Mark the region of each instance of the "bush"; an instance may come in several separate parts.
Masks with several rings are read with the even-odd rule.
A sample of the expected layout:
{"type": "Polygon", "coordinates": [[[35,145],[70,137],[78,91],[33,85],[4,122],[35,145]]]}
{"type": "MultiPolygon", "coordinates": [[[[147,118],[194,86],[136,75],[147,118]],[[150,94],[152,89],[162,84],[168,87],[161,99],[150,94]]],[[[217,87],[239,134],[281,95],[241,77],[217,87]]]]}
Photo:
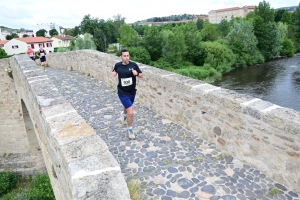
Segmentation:
{"type": "Polygon", "coordinates": [[[216,42],[203,42],[202,44],[204,49],[204,53],[205,63],[210,65],[212,67],[219,70],[221,72],[225,72],[230,71],[231,67],[232,67],[236,60],[236,57],[232,50],[225,45],[215,41],[216,42]]]}
{"type": "Polygon", "coordinates": [[[54,52],[58,52],[57,51],[59,47],[54,47],[54,52]]]}
{"type": "Polygon", "coordinates": [[[202,67],[191,66],[180,69],[175,70],[175,72],[188,77],[200,80],[208,80],[208,78],[212,79],[216,79],[221,77],[221,73],[216,70],[217,69],[212,68],[209,64],[206,64],[202,67]]]}
{"type": "Polygon", "coordinates": [[[50,181],[48,174],[41,174],[37,173],[35,177],[30,184],[27,192],[27,196],[28,200],[42,200],[40,199],[47,200],[55,200],[55,198],[50,181]]]}
{"type": "Polygon", "coordinates": [[[151,62],[151,58],[148,52],[145,48],[141,47],[131,47],[129,48],[128,49],[128,50],[130,54],[130,59],[137,62],[145,64],[149,64],[151,62]]]}
{"type": "Polygon", "coordinates": [[[281,50],[280,55],[285,56],[291,57],[294,56],[295,51],[293,43],[290,39],[286,38],[285,37],[281,44],[282,45],[282,49],[281,50]]]}
{"type": "Polygon", "coordinates": [[[5,194],[12,190],[12,189],[16,187],[18,181],[18,177],[16,173],[11,171],[3,171],[5,172],[0,172],[0,197],[5,194]]]}
{"type": "Polygon", "coordinates": [[[68,52],[71,50],[67,47],[59,47],[57,50],[57,52],[68,52]]]}

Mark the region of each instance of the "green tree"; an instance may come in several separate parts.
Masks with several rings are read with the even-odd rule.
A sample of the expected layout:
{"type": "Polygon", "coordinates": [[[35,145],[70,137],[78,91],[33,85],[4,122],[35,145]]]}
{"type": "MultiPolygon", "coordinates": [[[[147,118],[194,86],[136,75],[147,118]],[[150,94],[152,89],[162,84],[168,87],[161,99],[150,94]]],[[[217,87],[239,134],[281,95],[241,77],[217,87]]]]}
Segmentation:
{"type": "Polygon", "coordinates": [[[14,33],[11,34],[12,38],[19,38],[18,34],[14,33]]]}
{"type": "Polygon", "coordinates": [[[296,9],[293,13],[292,17],[294,25],[294,32],[297,42],[300,43],[300,2],[298,6],[296,9]]]}
{"type": "Polygon", "coordinates": [[[283,16],[282,14],[281,22],[291,25],[292,23],[292,16],[290,12],[284,12],[283,16]]]}
{"type": "Polygon", "coordinates": [[[172,64],[174,64],[174,68],[178,67],[180,63],[183,59],[184,54],[185,56],[186,51],[186,47],[184,38],[184,34],[182,32],[179,28],[175,28],[173,32],[168,30],[162,32],[162,36],[163,40],[162,45],[162,55],[166,60],[172,64]]]}
{"type": "Polygon", "coordinates": [[[36,36],[38,36],[45,37],[47,32],[45,29],[41,29],[36,32],[36,36]]]}
{"type": "Polygon", "coordinates": [[[229,23],[227,19],[222,19],[220,23],[218,24],[220,32],[221,32],[222,36],[222,37],[226,37],[229,32],[230,28],[230,21],[229,23]]]}
{"type": "Polygon", "coordinates": [[[93,37],[95,34],[95,30],[97,29],[98,19],[96,18],[91,18],[90,14],[83,16],[83,19],[80,24],[81,30],[82,33],[85,34],[83,33],[88,33],[92,35],[93,37]]]}
{"type": "Polygon", "coordinates": [[[214,41],[218,40],[221,36],[221,32],[219,31],[218,24],[212,24],[208,22],[201,31],[202,40],[205,41],[214,41]]]}
{"type": "Polygon", "coordinates": [[[258,16],[258,17],[255,18],[254,23],[254,27],[256,38],[257,36],[258,43],[257,47],[261,52],[263,54],[264,58],[268,60],[273,58],[279,55],[281,48],[281,44],[280,46],[281,41],[280,32],[275,22],[271,22],[269,21],[266,25],[264,22],[262,18],[258,16]]]}
{"type": "Polygon", "coordinates": [[[49,33],[51,37],[56,36],[54,35],[58,35],[58,31],[54,28],[50,30],[49,33]]]}
{"type": "Polygon", "coordinates": [[[204,63],[203,54],[203,50],[201,44],[202,38],[197,26],[194,22],[188,22],[188,23],[181,25],[183,26],[178,27],[183,33],[184,34],[184,38],[186,49],[186,51],[184,55],[184,60],[187,61],[191,62],[194,64],[199,66],[203,64],[204,63]]]}
{"type": "Polygon", "coordinates": [[[6,35],[6,40],[10,40],[14,38],[10,35],[6,35]]]}
{"type": "Polygon", "coordinates": [[[196,22],[197,28],[200,32],[203,28],[204,26],[204,20],[200,18],[198,18],[196,22]]]}
{"type": "Polygon", "coordinates": [[[287,12],[285,9],[279,9],[275,11],[275,14],[274,21],[277,22],[281,21],[281,19],[284,13],[287,12]]]}
{"type": "Polygon", "coordinates": [[[0,60],[2,58],[6,58],[7,56],[7,55],[6,51],[2,48],[0,48],[0,60]]]}
{"type": "Polygon", "coordinates": [[[270,4],[264,0],[262,1],[264,2],[260,2],[258,6],[259,7],[255,7],[254,12],[254,13],[256,16],[260,16],[262,18],[264,23],[273,22],[274,22],[274,10],[270,8],[270,4]]]}
{"type": "Polygon", "coordinates": [[[138,47],[139,45],[139,39],[136,31],[129,26],[125,24],[120,27],[118,32],[120,36],[118,39],[118,42],[124,46],[127,47],[138,47]]]}
{"type": "Polygon", "coordinates": [[[130,59],[137,62],[145,64],[150,64],[151,60],[151,58],[149,54],[145,48],[143,47],[129,47],[128,49],[130,53],[130,59]]]}
{"type": "Polygon", "coordinates": [[[251,22],[250,21],[236,20],[235,19],[233,26],[228,34],[226,38],[229,43],[229,45],[233,52],[237,55],[236,60],[235,67],[245,66],[248,65],[252,65],[262,61],[259,59],[260,57],[259,55],[260,53],[257,48],[257,44],[258,42],[256,37],[254,34],[254,28],[251,22]]]}
{"type": "Polygon", "coordinates": [[[23,34],[23,37],[30,37],[26,34],[23,34]]]}
{"type": "Polygon", "coordinates": [[[152,61],[155,61],[162,57],[162,37],[157,26],[151,26],[145,30],[143,40],[143,45],[145,48],[149,53],[152,61]]]}
{"type": "Polygon", "coordinates": [[[78,36],[76,39],[75,44],[75,48],[76,50],[87,49],[91,49],[95,50],[96,48],[96,46],[94,42],[91,38],[89,34],[85,32],[83,40],[82,38],[78,36]]]}
{"type": "Polygon", "coordinates": [[[225,45],[222,44],[216,41],[212,42],[208,41],[209,42],[203,42],[204,54],[205,59],[205,63],[216,69],[220,72],[227,72],[231,70],[234,63],[235,63],[235,59],[236,57],[232,50],[225,45]]]}
{"type": "Polygon", "coordinates": [[[284,39],[281,44],[282,46],[282,48],[280,52],[280,55],[285,56],[291,57],[294,56],[295,50],[294,46],[291,40],[287,38],[284,38],[284,39]]]}

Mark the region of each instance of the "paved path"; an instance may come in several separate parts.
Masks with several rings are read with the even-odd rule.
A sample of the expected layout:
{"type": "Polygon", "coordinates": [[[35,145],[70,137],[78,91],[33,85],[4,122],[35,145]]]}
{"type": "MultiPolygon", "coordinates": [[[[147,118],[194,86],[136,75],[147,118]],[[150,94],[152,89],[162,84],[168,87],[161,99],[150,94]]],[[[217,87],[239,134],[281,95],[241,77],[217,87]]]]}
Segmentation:
{"type": "Polygon", "coordinates": [[[69,100],[80,115],[94,128],[97,133],[107,144],[111,152],[120,164],[122,171],[126,177],[139,179],[144,189],[143,195],[145,199],[159,199],[164,200],[187,199],[208,199],[215,200],[219,199],[226,200],[242,199],[246,200],[265,199],[295,200],[300,198],[300,195],[288,190],[283,186],[275,182],[259,171],[222,152],[212,145],[198,137],[194,136],[188,131],[182,127],[158,115],[146,107],[135,104],[134,129],[136,133],[136,140],[132,141],[127,138],[127,125],[122,125],[119,116],[122,107],[117,96],[115,87],[111,88],[104,83],[100,81],[76,72],[71,72],[49,68],[46,73],[53,81],[62,94],[69,100]],[[278,195],[272,195],[268,192],[275,187],[279,193],[278,195]]]}

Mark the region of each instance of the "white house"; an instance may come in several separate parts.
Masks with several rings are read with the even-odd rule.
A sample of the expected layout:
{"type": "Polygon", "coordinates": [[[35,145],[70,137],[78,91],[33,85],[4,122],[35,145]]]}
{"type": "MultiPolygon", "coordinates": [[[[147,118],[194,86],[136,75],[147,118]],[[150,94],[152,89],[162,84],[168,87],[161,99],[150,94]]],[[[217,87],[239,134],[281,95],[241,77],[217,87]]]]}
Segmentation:
{"type": "Polygon", "coordinates": [[[39,50],[39,45],[42,44],[47,53],[55,52],[54,51],[54,49],[52,45],[52,40],[48,38],[42,37],[27,37],[23,38],[14,38],[14,39],[3,42],[4,43],[2,48],[5,50],[8,55],[18,54],[21,53],[25,53],[27,50],[29,45],[35,52],[39,50]]]}
{"type": "Polygon", "coordinates": [[[58,24],[52,23],[42,23],[40,24],[34,25],[33,28],[34,35],[36,36],[36,32],[39,30],[44,29],[47,31],[46,36],[49,37],[50,37],[49,31],[53,29],[54,28],[56,29],[59,35],[61,34],[60,29],[58,24]]]}
{"type": "Polygon", "coordinates": [[[53,40],[53,47],[66,47],[70,46],[70,41],[72,40],[76,40],[76,38],[69,35],[56,35],[58,36],[54,36],[51,38],[49,39],[53,40]]]}

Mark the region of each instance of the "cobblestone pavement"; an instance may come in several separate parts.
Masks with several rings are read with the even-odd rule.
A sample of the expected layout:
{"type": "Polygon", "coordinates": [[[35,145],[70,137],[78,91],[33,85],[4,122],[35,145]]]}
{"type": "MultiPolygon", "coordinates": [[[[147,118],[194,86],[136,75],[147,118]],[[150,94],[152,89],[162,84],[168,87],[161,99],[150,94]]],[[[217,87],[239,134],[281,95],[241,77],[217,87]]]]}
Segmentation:
{"type": "Polygon", "coordinates": [[[143,188],[142,194],[144,199],[159,199],[164,200],[187,199],[208,199],[215,200],[219,199],[226,200],[243,199],[247,200],[264,199],[296,200],[300,198],[299,194],[294,193],[280,184],[275,182],[259,171],[220,151],[213,145],[192,134],[182,127],[158,115],[144,106],[140,106],[137,101],[134,106],[135,111],[134,122],[134,130],[136,134],[136,140],[129,140],[127,133],[127,126],[122,124],[120,118],[120,112],[122,108],[116,93],[116,85],[113,89],[100,81],[76,72],[70,72],[56,69],[48,68],[46,73],[65,97],[69,100],[80,115],[93,127],[96,132],[107,144],[110,151],[119,163],[123,174],[128,178],[139,179],[143,188]],[[269,193],[279,193],[274,195],[269,193]]]}

